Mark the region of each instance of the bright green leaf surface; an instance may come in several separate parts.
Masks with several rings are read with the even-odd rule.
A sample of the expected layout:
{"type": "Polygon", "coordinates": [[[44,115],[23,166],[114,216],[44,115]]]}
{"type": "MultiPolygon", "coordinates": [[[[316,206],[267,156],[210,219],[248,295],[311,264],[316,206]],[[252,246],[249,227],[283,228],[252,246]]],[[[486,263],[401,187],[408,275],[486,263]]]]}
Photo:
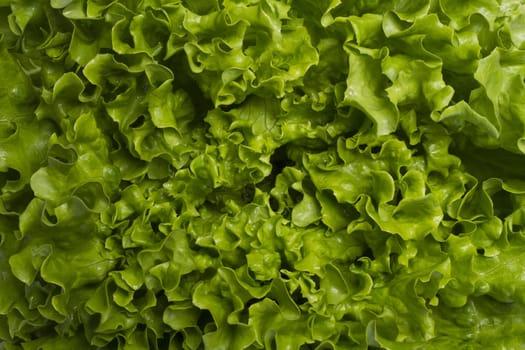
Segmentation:
{"type": "Polygon", "coordinates": [[[386,1],[276,0],[60,0],[42,1],[0,0],[0,350],[111,349],[226,349],[353,349],[525,349],[525,2],[518,0],[390,0],[386,1]]]}

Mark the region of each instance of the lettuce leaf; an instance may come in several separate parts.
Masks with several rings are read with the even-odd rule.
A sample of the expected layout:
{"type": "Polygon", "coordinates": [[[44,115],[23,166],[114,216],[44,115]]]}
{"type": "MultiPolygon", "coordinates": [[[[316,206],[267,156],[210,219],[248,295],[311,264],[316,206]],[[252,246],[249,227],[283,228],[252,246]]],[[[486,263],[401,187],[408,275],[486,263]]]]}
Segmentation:
{"type": "Polygon", "coordinates": [[[525,118],[525,4],[515,0],[391,0],[387,1],[297,0],[125,0],[54,0],[48,1],[0,0],[0,349],[398,349],[517,349],[525,347],[525,118]]]}

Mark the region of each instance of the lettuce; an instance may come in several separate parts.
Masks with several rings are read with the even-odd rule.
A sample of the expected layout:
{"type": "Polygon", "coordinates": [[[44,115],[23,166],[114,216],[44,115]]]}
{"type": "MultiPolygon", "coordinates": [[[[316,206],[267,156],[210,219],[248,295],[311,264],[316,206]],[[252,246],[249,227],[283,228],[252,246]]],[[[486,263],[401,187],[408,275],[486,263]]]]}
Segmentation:
{"type": "Polygon", "coordinates": [[[381,1],[305,0],[125,0],[54,0],[48,1],[0,0],[0,349],[381,349],[517,349],[525,347],[525,25],[525,4],[515,0],[397,0],[381,1]]]}

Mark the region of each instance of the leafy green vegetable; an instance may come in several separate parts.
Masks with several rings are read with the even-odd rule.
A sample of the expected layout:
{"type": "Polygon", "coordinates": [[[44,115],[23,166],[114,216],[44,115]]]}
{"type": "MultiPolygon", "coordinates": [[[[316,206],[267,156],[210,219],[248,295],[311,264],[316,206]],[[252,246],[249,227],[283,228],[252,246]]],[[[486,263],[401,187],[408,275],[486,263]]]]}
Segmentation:
{"type": "Polygon", "coordinates": [[[525,342],[525,2],[516,0],[373,0],[191,0],[56,0],[46,1],[0,0],[0,349],[372,349],[522,349],[525,342]]]}

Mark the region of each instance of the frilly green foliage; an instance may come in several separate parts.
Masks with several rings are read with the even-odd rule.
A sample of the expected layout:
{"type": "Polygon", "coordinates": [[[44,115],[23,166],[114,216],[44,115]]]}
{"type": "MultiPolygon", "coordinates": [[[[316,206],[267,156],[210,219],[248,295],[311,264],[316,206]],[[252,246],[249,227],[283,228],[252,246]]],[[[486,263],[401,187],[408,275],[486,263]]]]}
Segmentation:
{"type": "Polygon", "coordinates": [[[0,0],[0,348],[8,350],[131,349],[394,349],[524,349],[525,340],[525,2],[518,0],[282,0],[0,0]]]}

